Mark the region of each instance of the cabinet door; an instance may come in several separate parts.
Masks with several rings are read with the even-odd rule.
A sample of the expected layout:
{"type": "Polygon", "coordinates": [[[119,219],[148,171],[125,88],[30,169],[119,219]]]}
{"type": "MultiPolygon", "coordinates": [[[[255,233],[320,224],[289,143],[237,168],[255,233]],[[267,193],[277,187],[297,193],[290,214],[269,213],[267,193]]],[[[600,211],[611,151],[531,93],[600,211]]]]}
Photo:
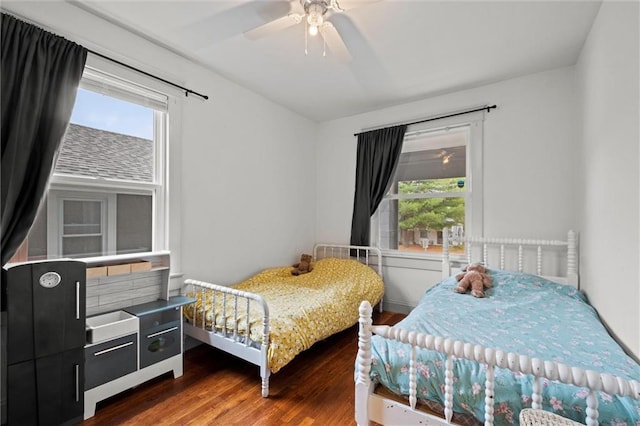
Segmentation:
{"type": "Polygon", "coordinates": [[[37,388],[39,424],[75,424],[82,421],[84,409],[84,348],[80,348],[36,359],[37,388]]]}
{"type": "Polygon", "coordinates": [[[41,357],[74,348],[83,347],[86,339],[86,316],[85,312],[86,300],[86,266],[83,262],[71,261],[53,262],[33,263],[32,275],[34,326],[35,357],[41,357]],[[54,281],[46,282],[47,277],[55,277],[54,273],[58,275],[60,280],[57,285],[54,281]]]}
{"type": "Polygon", "coordinates": [[[9,365],[18,363],[34,358],[33,327],[33,313],[31,275],[31,264],[25,264],[12,267],[2,272],[2,285],[6,288],[7,320],[7,362],[9,365]]]}
{"type": "Polygon", "coordinates": [[[155,326],[151,328],[141,329],[140,334],[140,368],[144,368],[148,366],[181,353],[181,321],[177,320],[155,326]]]}
{"type": "Polygon", "coordinates": [[[83,349],[79,348],[45,357],[8,366],[8,381],[7,420],[9,425],[53,425],[76,424],[82,420],[84,409],[84,356],[83,349]]]}
{"type": "Polygon", "coordinates": [[[7,366],[7,425],[33,425],[38,424],[37,404],[35,363],[32,359],[7,366]]]}
{"type": "Polygon", "coordinates": [[[85,370],[86,374],[85,391],[133,372],[137,370],[138,344],[138,335],[135,333],[130,335],[85,348],[85,370]]]}

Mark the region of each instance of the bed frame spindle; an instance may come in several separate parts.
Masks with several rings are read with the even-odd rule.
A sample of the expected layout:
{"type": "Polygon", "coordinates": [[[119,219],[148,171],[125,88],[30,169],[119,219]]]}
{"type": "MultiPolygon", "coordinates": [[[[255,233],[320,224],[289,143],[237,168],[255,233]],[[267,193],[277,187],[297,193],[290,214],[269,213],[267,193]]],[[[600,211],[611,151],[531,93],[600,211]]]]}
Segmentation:
{"type": "Polygon", "coordinates": [[[494,418],[494,385],[495,371],[493,365],[487,365],[486,373],[485,390],[485,426],[489,426],[493,424],[494,418]]]}
{"type": "Polygon", "coordinates": [[[416,377],[416,348],[412,345],[410,354],[409,373],[410,394],[409,396],[410,408],[415,409],[417,401],[417,391],[416,386],[417,388],[416,377]]]}
{"type": "MultiPolygon", "coordinates": [[[[234,294],[234,320],[233,339],[237,341],[238,331],[238,296],[234,294]]],[[[247,312],[247,317],[249,314],[249,312],[247,312]]]]}
{"type": "Polygon", "coordinates": [[[518,272],[523,272],[524,267],[523,258],[523,248],[522,244],[519,244],[518,247],[518,272]]]}
{"type": "Polygon", "coordinates": [[[488,263],[488,250],[487,245],[485,242],[483,245],[482,257],[483,259],[483,265],[487,265],[488,263]]]}
{"type": "MultiPolygon", "coordinates": [[[[248,347],[250,346],[250,299],[246,298],[246,313],[247,313],[246,317],[246,321],[245,330],[246,328],[245,335],[245,346],[248,347]]],[[[264,341],[264,336],[263,339],[264,341]]]]}
{"type": "MultiPolygon", "coordinates": [[[[227,293],[223,293],[222,310],[222,318],[224,318],[222,329],[223,334],[226,335],[227,333],[227,323],[226,319],[227,317],[226,313],[227,297],[227,293]]],[[[213,319],[215,322],[215,317],[213,319]]]]}
{"type": "Polygon", "coordinates": [[[264,362],[260,366],[260,371],[262,379],[261,388],[261,393],[264,398],[268,397],[269,391],[269,379],[271,372],[268,366],[266,356],[268,352],[269,336],[269,322],[268,309],[265,303],[263,308],[266,310],[262,323],[263,329],[261,349],[261,353],[265,354],[264,362]]]}
{"type": "Polygon", "coordinates": [[[542,377],[534,377],[532,385],[532,396],[531,394],[532,402],[532,409],[542,409],[542,398],[541,394],[542,390],[542,377]]]}
{"type": "Polygon", "coordinates": [[[598,426],[598,419],[599,415],[598,410],[598,400],[594,390],[591,390],[587,397],[586,422],[586,426],[598,426]]]}
{"type": "Polygon", "coordinates": [[[356,360],[357,368],[355,378],[355,417],[358,425],[369,425],[368,401],[368,396],[372,389],[373,385],[369,376],[371,367],[371,341],[372,333],[371,329],[372,325],[372,306],[368,303],[362,303],[359,308],[358,352],[356,360]]]}
{"type": "Polygon", "coordinates": [[[453,415],[453,357],[449,354],[446,359],[445,366],[445,391],[444,395],[445,399],[444,404],[444,412],[445,418],[449,424],[450,423],[453,415]]]}
{"type": "Polygon", "coordinates": [[[538,245],[537,248],[537,262],[536,271],[537,275],[542,275],[542,246],[538,245]]]}

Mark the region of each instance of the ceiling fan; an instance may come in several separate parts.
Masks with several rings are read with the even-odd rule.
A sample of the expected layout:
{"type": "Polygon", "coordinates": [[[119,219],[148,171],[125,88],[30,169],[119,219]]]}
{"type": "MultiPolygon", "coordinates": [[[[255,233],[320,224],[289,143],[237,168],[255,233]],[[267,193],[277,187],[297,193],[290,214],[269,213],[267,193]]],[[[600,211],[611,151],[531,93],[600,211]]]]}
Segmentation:
{"type": "Polygon", "coordinates": [[[351,56],[343,39],[334,25],[330,20],[332,16],[361,5],[380,0],[358,1],[324,0],[294,0],[289,4],[292,6],[297,3],[301,8],[298,12],[290,10],[287,14],[248,31],[244,33],[247,38],[255,40],[284,29],[304,22],[305,28],[305,53],[307,52],[306,45],[306,35],[313,37],[320,34],[329,50],[341,61],[346,62],[351,61],[351,56]]]}

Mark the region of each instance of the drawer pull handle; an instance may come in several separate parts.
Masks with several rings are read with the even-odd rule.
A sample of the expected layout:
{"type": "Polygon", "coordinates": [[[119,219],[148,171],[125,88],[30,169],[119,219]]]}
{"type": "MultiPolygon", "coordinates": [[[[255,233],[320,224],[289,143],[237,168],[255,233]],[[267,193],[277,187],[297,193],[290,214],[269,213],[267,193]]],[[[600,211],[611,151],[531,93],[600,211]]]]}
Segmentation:
{"type": "Polygon", "coordinates": [[[79,320],[80,318],[80,282],[78,281],[76,281],[76,319],[79,320]]]}
{"type": "Polygon", "coordinates": [[[80,401],[80,381],[79,364],[75,364],[74,366],[75,374],[75,401],[78,402],[80,401]]]}
{"type": "Polygon", "coordinates": [[[94,352],[94,356],[98,356],[117,350],[124,348],[133,344],[134,343],[130,341],[130,342],[125,343],[117,346],[102,350],[95,353],[94,352]]]}
{"type": "Polygon", "coordinates": [[[147,336],[149,339],[160,335],[168,333],[174,331],[178,329],[178,326],[177,326],[161,331],[148,335],[147,336]]]}

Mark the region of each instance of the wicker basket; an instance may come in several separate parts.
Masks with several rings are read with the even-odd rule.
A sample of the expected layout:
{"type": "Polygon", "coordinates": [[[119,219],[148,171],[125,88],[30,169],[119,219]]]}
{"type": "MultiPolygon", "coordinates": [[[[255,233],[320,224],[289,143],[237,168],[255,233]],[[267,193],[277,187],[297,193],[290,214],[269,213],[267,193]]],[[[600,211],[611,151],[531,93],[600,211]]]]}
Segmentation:
{"type": "Polygon", "coordinates": [[[521,411],[519,417],[520,425],[525,426],[568,426],[581,425],[581,424],[553,413],[536,409],[526,408],[521,411]]]}

